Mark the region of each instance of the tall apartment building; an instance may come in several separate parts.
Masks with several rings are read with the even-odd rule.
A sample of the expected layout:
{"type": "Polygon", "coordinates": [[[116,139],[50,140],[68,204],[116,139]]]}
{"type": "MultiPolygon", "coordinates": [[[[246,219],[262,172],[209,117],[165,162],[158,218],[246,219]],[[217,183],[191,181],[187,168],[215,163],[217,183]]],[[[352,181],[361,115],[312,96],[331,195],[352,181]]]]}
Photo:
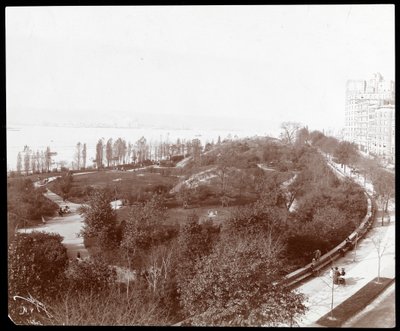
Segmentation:
{"type": "Polygon", "coordinates": [[[390,81],[384,80],[381,74],[375,72],[369,80],[349,80],[346,85],[345,125],[345,139],[358,145],[359,149],[364,152],[371,153],[382,156],[390,160],[394,160],[394,123],[395,105],[394,107],[395,92],[394,81],[390,81]]]}

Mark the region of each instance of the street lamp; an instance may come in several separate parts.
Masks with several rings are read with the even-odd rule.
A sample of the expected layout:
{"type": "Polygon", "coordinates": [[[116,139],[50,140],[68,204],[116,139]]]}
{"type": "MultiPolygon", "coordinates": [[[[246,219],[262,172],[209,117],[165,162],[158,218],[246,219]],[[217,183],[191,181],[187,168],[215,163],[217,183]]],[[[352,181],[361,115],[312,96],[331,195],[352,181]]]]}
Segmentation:
{"type": "Polygon", "coordinates": [[[354,251],[353,262],[357,261],[356,260],[357,245],[358,241],[358,232],[356,232],[355,241],[354,247],[354,251]]]}

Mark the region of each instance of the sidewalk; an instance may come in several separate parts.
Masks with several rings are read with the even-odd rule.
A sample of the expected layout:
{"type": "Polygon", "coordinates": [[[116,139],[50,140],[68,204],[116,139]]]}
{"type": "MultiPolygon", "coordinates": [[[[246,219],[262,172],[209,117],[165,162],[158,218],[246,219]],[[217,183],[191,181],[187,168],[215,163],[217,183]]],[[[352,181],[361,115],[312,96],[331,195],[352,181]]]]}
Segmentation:
{"type": "MultiPolygon", "coordinates": [[[[364,239],[360,240],[355,251],[350,251],[342,258],[334,262],[334,266],[344,267],[346,271],[346,285],[334,285],[333,298],[333,308],[351,296],[373,279],[378,276],[378,259],[377,242],[381,242],[381,251],[385,249],[381,259],[380,277],[395,278],[395,206],[393,201],[390,206],[390,214],[391,220],[390,224],[381,225],[380,221],[376,221],[374,226],[364,239]]],[[[329,276],[329,267],[318,276],[312,279],[298,288],[297,290],[307,295],[308,299],[306,305],[309,309],[301,319],[297,321],[300,327],[311,326],[317,326],[316,321],[327,313],[331,311],[332,293],[332,280],[329,276]]],[[[343,176],[343,170],[333,164],[330,164],[343,176]]],[[[372,188],[370,183],[366,183],[367,191],[371,192],[372,188]]],[[[359,177],[359,182],[363,184],[363,178],[359,177]]]]}

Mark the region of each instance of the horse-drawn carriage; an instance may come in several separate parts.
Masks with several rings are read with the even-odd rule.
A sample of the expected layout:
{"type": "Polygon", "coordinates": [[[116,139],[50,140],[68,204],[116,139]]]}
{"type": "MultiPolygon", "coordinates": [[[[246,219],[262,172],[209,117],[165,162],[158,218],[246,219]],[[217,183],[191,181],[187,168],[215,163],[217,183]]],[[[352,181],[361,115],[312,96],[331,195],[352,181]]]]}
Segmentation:
{"type": "Polygon", "coordinates": [[[64,207],[60,207],[58,212],[59,214],[59,216],[63,216],[63,214],[67,214],[71,212],[69,207],[67,205],[63,208],[64,207]]]}

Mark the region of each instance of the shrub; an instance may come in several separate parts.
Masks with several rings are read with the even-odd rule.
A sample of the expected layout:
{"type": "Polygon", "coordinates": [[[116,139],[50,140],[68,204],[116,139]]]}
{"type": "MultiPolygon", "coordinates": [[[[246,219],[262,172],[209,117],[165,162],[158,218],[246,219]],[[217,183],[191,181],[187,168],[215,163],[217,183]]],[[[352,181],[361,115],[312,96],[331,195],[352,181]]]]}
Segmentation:
{"type": "Polygon", "coordinates": [[[99,255],[85,259],[81,261],[73,261],[66,272],[70,289],[75,292],[88,292],[86,291],[98,292],[108,288],[116,281],[116,273],[114,269],[108,265],[104,259],[99,255]]]}
{"type": "Polygon", "coordinates": [[[57,234],[52,234],[41,232],[33,232],[29,234],[18,233],[9,247],[9,260],[8,264],[9,288],[9,295],[15,295],[26,296],[29,294],[41,299],[46,299],[50,297],[55,297],[64,284],[64,279],[63,274],[68,264],[68,259],[66,249],[61,243],[63,238],[57,234]]]}

